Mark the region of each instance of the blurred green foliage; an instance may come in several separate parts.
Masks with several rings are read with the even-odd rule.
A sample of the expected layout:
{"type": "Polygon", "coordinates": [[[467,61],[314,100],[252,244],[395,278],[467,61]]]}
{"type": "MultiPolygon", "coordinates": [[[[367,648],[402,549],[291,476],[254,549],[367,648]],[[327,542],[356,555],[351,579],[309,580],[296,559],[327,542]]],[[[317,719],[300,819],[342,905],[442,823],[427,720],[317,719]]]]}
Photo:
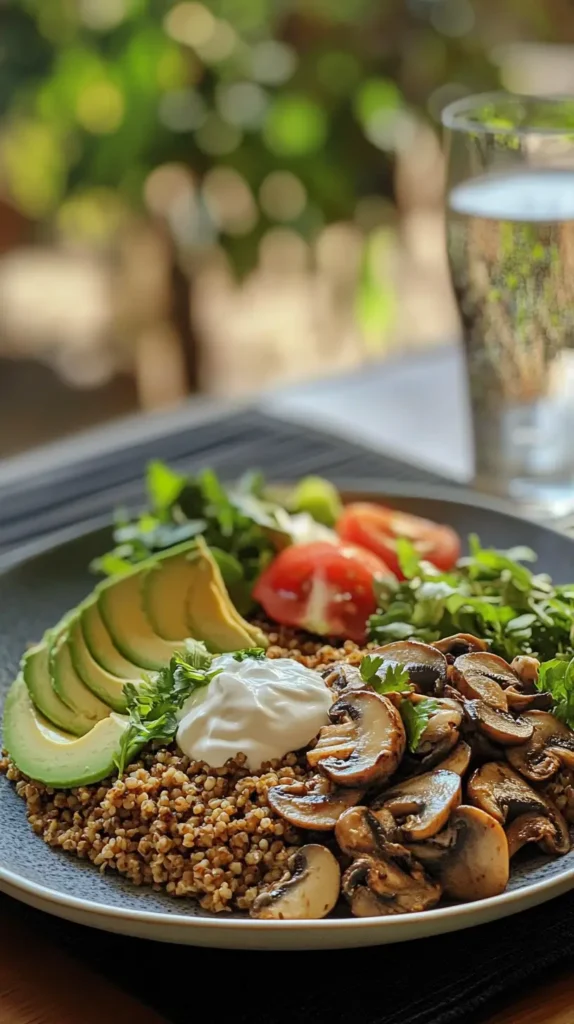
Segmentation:
{"type": "MultiPolygon", "coordinates": [[[[497,71],[488,56],[496,34],[500,3],[463,0],[87,0],[0,0],[0,112],[2,116],[2,174],[11,199],[28,217],[55,223],[62,232],[98,237],[114,230],[124,211],[145,205],[150,193],[162,192],[156,170],[175,163],[191,169],[195,216],[178,222],[177,245],[195,251],[219,238],[240,271],[253,265],[261,238],[273,224],[283,223],[310,238],[327,222],[355,217],[358,199],[392,195],[392,161],[404,127],[414,115],[428,117],[444,102],[469,91],[497,86],[497,71]],[[225,203],[209,203],[209,174],[221,166],[235,173],[212,181],[211,195],[221,181],[243,196],[244,216],[225,216],[225,203]]],[[[522,0],[507,7],[503,30],[511,8],[518,32],[527,33],[531,22],[539,36],[550,31],[536,1],[522,0]]],[[[391,312],[370,294],[367,272],[357,305],[365,315],[384,323],[391,312]]],[[[169,221],[169,194],[163,205],[169,221]]],[[[363,229],[381,229],[377,220],[363,229]]]]}

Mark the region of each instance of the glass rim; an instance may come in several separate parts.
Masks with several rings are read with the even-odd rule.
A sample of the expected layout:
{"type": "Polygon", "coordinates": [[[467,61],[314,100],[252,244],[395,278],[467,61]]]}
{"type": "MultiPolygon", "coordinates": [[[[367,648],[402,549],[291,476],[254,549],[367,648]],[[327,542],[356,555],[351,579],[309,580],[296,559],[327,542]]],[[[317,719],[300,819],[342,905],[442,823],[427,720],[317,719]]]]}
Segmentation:
{"type": "Polygon", "coordinates": [[[572,129],[565,127],[537,127],[529,125],[502,126],[479,122],[471,118],[470,113],[482,104],[489,103],[503,102],[509,105],[513,104],[517,106],[531,104],[558,106],[563,103],[574,103],[574,94],[553,94],[543,95],[510,93],[501,90],[470,95],[449,103],[441,112],[441,121],[444,127],[452,131],[463,131],[484,134],[510,136],[524,136],[528,135],[557,136],[572,133],[572,129]]]}

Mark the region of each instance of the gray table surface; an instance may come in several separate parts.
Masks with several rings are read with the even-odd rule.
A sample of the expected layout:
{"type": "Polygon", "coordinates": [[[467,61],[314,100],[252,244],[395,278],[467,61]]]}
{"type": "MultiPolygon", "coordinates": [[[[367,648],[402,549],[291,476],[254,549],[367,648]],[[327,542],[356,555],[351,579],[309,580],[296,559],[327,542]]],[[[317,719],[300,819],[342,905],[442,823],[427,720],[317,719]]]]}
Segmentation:
{"type": "Polygon", "coordinates": [[[381,362],[371,363],[352,373],[274,389],[259,395],[249,396],[241,403],[198,397],[167,413],[137,414],[0,461],[0,485],[31,478],[40,467],[44,471],[50,466],[79,465],[92,455],[129,446],[145,439],[212,419],[248,404],[272,415],[325,429],[461,481],[470,480],[472,461],[462,360],[457,345],[451,344],[423,351],[410,352],[381,362]]]}

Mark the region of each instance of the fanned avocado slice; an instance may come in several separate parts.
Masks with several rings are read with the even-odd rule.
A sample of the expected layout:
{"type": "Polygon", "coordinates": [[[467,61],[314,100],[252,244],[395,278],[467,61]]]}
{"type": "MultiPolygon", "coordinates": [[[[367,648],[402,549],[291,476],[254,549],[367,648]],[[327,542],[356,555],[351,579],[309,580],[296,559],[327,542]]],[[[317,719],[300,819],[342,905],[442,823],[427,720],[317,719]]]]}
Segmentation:
{"type": "MultiPolygon", "coordinates": [[[[223,615],[227,619],[236,623],[240,630],[248,635],[250,642],[244,646],[253,646],[267,648],[268,644],[267,638],[263,631],[243,618],[235,607],[229,595],[219,567],[203,538],[198,536],[195,543],[204,564],[203,569],[205,574],[211,582],[212,587],[218,591],[223,615]]],[[[197,602],[193,601],[187,606],[192,608],[192,619],[195,624],[197,613],[197,602]]],[[[238,647],[219,648],[224,651],[238,649],[238,647]]],[[[204,637],[200,637],[208,644],[204,637]]]]}
{"type": "Polygon", "coordinates": [[[22,675],[31,699],[36,707],[47,720],[59,728],[78,736],[86,734],[94,726],[94,721],[83,715],[72,711],[58,696],[53,689],[49,669],[49,656],[47,644],[43,642],[27,652],[22,661],[22,675]]]}
{"type": "Polygon", "coordinates": [[[99,698],[115,711],[120,712],[125,711],[126,703],[124,687],[127,680],[118,677],[106,671],[92,656],[85,642],[80,619],[78,615],[71,623],[66,637],[73,665],[78,675],[86,686],[99,698]]]}
{"type": "Polygon", "coordinates": [[[141,667],[125,659],[115,646],[101,616],[97,601],[97,592],[80,607],[79,612],[83,636],[89,652],[94,660],[107,672],[117,677],[129,680],[136,680],[141,679],[141,667]]]}
{"type": "Polygon", "coordinates": [[[145,571],[143,579],[143,602],[144,610],[155,632],[167,641],[178,642],[190,636],[205,641],[208,647],[210,632],[217,628],[216,649],[232,650],[244,646],[267,646],[266,637],[255,627],[251,627],[238,613],[230,599],[218,566],[203,538],[198,538],[191,544],[187,543],[156,557],[145,571]],[[225,629],[229,638],[225,647],[221,648],[220,633],[225,629]],[[212,590],[218,591],[219,601],[213,599],[212,590]],[[202,606],[201,616],[196,611],[196,607],[202,606]]]}
{"type": "MultiPolygon", "coordinates": [[[[54,728],[37,713],[23,677],[19,676],[12,685],[6,700],[3,723],[3,742],[14,762],[24,774],[49,786],[60,788],[69,788],[98,782],[115,772],[114,760],[129,722],[128,717],[121,717],[113,713],[99,722],[88,732],[79,738],[54,728]]],[[[135,747],[130,757],[137,752],[135,747]]]]}
{"type": "Polygon", "coordinates": [[[190,636],[190,627],[187,615],[187,593],[194,584],[197,548],[189,549],[188,544],[184,551],[172,553],[170,557],[159,558],[144,574],[142,578],[143,605],[145,613],[157,635],[166,641],[176,643],[190,636]]]}
{"type": "Polygon", "coordinates": [[[139,566],[135,571],[119,578],[108,581],[98,589],[98,605],[103,621],[109,632],[114,644],[124,657],[145,670],[159,670],[169,662],[179,644],[163,640],[153,629],[144,611],[142,590],[143,572],[139,566]]]}
{"type": "Polygon", "coordinates": [[[70,651],[67,641],[67,635],[65,631],[52,641],[49,650],[49,670],[53,688],[58,697],[73,711],[91,720],[93,724],[108,716],[110,712],[109,706],[100,700],[84,683],[77,673],[72,662],[70,651]]]}
{"type": "Polygon", "coordinates": [[[207,551],[195,561],[194,584],[189,590],[187,597],[187,616],[192,636],[201,639],[212,652],[225,652],[253,646],[253,639],[247,629],[247,625],[236,612],[229,598],[216,563],[211,556],[205,557],[207,551]]]}

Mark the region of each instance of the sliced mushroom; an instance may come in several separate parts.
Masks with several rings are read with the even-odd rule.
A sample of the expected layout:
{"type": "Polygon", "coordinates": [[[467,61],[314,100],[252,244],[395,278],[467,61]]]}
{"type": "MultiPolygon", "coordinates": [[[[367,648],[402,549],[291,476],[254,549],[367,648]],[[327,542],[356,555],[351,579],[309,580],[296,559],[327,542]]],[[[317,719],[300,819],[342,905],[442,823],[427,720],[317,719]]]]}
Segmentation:
{"type": "Polygon", "coordinates": [[[441,888],[439,884],[428,877],[421,865],[412,857],[405,855],[398,860],[388,857],[378,857],[364,856],[354,861],[342,877],[342,891],[349,903],[353,914],[358,917],[385,916],[424,911],[436,905],[441,895],[441,888]]]}
{"type": "Polygon", "coordinates": [[[396,770],[404,752],[406,741],[405,730],[399,711],[387,698],[371,690],[351,691],[342,696],[331,707],[329,716],[334,725],[322,727],[316,746],[307,752],[307,761],[313,767],[317,765],[326,776],[339,785],[354,787],[385,782],[396,770]]]}
{"type": "Polygon", "coordinates": [[[464,741],[462,739],[448,756],[436,767],[440,770],[445,770],[454,772],[461,777],[465,775],[470,763],[472,752],[470,745],[464,741]]]}
{"type": "Polygon", "coordinates": [[[534,691],[538,678],[540,663],[538,659],[530,656],[521,655],[514,658],[510,666],[526,690],[534,691]]]}
{"type": "Polygon", "coordinates": [[[510,859],[523,847],[529,843],[535,843],[546,849],[544,844],[555,837],[555,828],[549,818],[540,816],[533,811],[519,816],[507,827],[506,832],[510,859]]]}
{"type": "Polygon", "coordinates": [[[461,633],[447,637],[433,643],[434,647],[446,655],[450,655],[456,658],[467,653],[484,651],[488,651],[488,643],[484,639],[478,638],[471,634],[461,633]]]}
{"type": "Polygon", "coordinates": [[[544,710],[548,710],[554,706],[554,700],[551,693],[545,691],[527,692],[510,685],[504,692],[507,700],[509,709],[514,712],[520,714],[532,709],[544,710]]]}
{"type": "Polygon", "coordinates": [[[326,847],[316,844],[310,844],[300,848],[289,861],[289,875],[256,898],[251,909],[251,916],[260,919],[298,920],[323,918],[333,909],[339,897],[340,889],[340,867],[334,856],[326,847]]]}
{"type": "MultiPolygon", "coordinates": [[[[443,698],[435,700],[436,709],[431,712],[428,722],[419,740],[417,748],[417,759],[421,756],[425,767],[429,768],[443,759],[458,742],[460,734],[460,728],[463,716],[463,710],[460,702],[450,699],[443,698]]],[[[418,695],[412,694],[411,701],[416,704],[418,695]]]]}
{"type": "Polygon", "coordinates": [[[533,811],[519,816],[509,824],[506,830],[510,859],[527,843],[537,843],[543,851],[551,855],[563,855],[569,852],[571,845],[568,827],[563,816],[556,806],[546,799],[548,806],[548,816],[544,816],[533,811]]]}
{"type": "Polygon", "coordinates": [[[453,666],[451,678],[458,690],[466,697],[471,700],[481,700],[490,707],[505,712],[508,708],[508,703],[504,691],[507,686],[516,685],[518,681],[508,664],[501,658],[489,652],[475,652],[458,657],[453,666]]]}
{"type": "Polygon", "coordinates": [[[317,776],[309,781],[271,787],[268,791],[268,802],[272,809],[291,824],[300,828],[324,831],[333,829],[341,814],[350,807],[360,802],[364,794],[364,789],[348,789],[336,788],[325,776],[317,776]]]}
{"type": "Polygon", "coordinates": [[[503,824],[508,822],[523,814],[534,812],[543,816],[548,816],[549,810],[547,802],[517,773],[504,762],[490,762],[483,765],[474,772],[467,784],[467,795],[470,801],[503,824]]]}
{"type": "Polygon", "coordinates": [[[401,783],[380,795],[372,805],[372,809],[376,812],[383,808],[390,811],[400,827],[403,840],[413,842],[433,836],[444,826],[451,812],[461,801],[461,781],[459,775],[450,771],[437,770],[417,776],[401,783]]]}
{"type": "Polygon", "coordinates": [[[534,710],[524,713],[523,718],[532,728],[532,733],[527,742],[515,748],[507,753],[508,759],[514,768],[531,781],[542,781],[550,778],[563,766],[567,768],[574,768],[574,733],[553,715],[547,712],[534,710]]]}
{"type": "Polygon", "coordinates": [[[432,839],[409,847],[416,859],[420,859],[440,881],[445,895],[453,899],[464,901],[473,901],[499,895],[507,886],[509,875],[509,856],[507,840],[502,826],[487,813],[479,808],[461,805],[452,814],[447,828],[432,839]]]}
{"type": "Polygon", "coordinates": [[[359,669],[355,666],[342,662],[328,668],[323,674],[324,681],[336,697],[349,690],[358,690],[368,688],[360,673],[359,669]]]}
{"type": "Polygon", "coordinates": [[[394,853],[398,848],[397,844],[400,838],[397,826],[392,814],[384,808],[376,812],[365,806],[357,806],[349,809],[341,815],[335,827],[335,837],[342,852],[354,858],[366,854],[374,856],[381,856],[391,845],[394,853]]]}
{"type": "Polygon", "coordinates": [[[383,676],[389,666],[401,666],[408,672],[410,680],[420,692],[440,694],[446,684],[448,664],[444,655],[433,646],[413,640],[395,642],[376,649],[370,653],[385,658],[379,670],[379,675],[383,676]]]}
{"type": "Polygon", "coordinates": [[[526,720],[526,716],[515,718],[512,714],[490,707],[483,700],[467,700],[464,705],[464,709],[468,722],[478,729],[490,740],[503,746],[520,745],[532,736],[533,728],[532,722],[526,720]]]}

